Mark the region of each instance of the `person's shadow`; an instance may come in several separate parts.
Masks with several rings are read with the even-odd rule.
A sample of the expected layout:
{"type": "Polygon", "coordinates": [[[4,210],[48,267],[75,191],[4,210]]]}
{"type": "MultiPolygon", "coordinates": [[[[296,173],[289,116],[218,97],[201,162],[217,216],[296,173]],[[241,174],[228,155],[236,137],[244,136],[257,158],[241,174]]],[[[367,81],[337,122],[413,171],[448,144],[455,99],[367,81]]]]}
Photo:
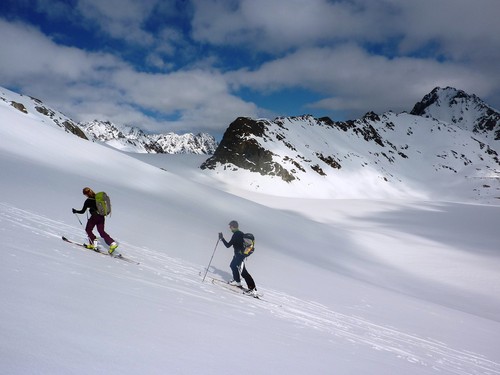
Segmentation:
{"type": "Polygon", "coordinates": [[[209,270],[207,275],[210,276],[219,278],[226,281],[230,281],[232,278],[232,273],[225,271],[213,266],[210,266],[209,270]]]}

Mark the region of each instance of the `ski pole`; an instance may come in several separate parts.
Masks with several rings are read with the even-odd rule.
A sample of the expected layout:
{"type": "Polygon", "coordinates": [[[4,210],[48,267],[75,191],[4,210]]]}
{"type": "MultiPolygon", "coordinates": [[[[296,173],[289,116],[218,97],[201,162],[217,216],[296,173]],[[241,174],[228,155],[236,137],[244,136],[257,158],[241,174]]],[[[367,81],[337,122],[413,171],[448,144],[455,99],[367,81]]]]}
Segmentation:
{"type": "Polygon", "coordinates": [[[77,218],[82,227],[83,227],[83,225],[80,219],[79,220],[79,216],[75,213],[75,215],[77,218]]]}
{"type": "MultiPolygon", "coordinates": [[[[83,224],[80,219],[78,215],[75,213],[75,215],[77,218],[82,227],[83,227],[83,224]]],[[[92,243],[93,242],[91,238],[90,240],[90,237],[88,237],[89,239],[89,243],[92,243]]],[[[87,214],[87,221],[88,219],[88,212],[87,214]]]]}
{"type": "Polygon", "coordinates": [[[218,239],[213,252],[211,258],[207,267],[206,270],[205,274],[202,281],[203,283],[205,279],[208,272],[208,268],[209,269],[215,253],[216,251],[216,249],[220,240],[220,238],[218,239]]]}

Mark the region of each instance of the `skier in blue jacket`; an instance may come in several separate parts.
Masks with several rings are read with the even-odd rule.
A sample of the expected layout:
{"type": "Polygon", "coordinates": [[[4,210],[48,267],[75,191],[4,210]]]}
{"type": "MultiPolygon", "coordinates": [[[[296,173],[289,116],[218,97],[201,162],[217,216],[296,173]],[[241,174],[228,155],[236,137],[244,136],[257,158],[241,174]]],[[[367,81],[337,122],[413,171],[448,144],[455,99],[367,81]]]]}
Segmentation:
{"type": "Polygon", "coordinates": [[[230,229],[233,234],[229,242],[225,240],[223,234],[219,232],[219,238],[227,248],[233,246],[234,250],[234,255],[230,265],[233,276],[233,280],[229,282],[229,284],[242,288],[240,274],[244,278],[248,288],[247,294],[253,295],[255,298],[257,295],[257,291],[255,283],[251,275],[247,270],[244,262],[247,256],[244,253],[244,243],[243,232],[239,230],[239,225],[237,221],[233,220],[229,224],[230,229]]]}

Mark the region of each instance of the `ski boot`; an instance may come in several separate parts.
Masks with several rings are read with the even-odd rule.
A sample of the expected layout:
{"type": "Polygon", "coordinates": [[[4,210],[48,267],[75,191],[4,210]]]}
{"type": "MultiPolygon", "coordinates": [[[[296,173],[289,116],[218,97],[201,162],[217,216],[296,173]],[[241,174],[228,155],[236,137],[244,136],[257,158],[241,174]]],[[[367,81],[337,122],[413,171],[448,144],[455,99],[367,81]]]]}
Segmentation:
{"type": "Polygon", "coordinates": [[[98,245],[98,240],[96,239],[88,244],[84,244],[84,246],[88,249],[95,250],[93,251],[99,252],[98,245]]]}
{"type": "Polygon", "coordinates": [[[243,288],[241,282],[233,280],[232,280],[227,284],[238,287],[239,288],[243,288]]]}
{"type": "Polygon", "coordinates": [[[244,294],[251,296],[255,298],[259,298],[259,296],[256,288],[252,289],[251,289],[244,292],[244,294]]]}
{"type": "Polygon", "coordinates": [[[114,255],[116,248],[117,250],[118,244],[119,243],[114,242],[110,245],[108,252],[109,255],[114,255]]]}

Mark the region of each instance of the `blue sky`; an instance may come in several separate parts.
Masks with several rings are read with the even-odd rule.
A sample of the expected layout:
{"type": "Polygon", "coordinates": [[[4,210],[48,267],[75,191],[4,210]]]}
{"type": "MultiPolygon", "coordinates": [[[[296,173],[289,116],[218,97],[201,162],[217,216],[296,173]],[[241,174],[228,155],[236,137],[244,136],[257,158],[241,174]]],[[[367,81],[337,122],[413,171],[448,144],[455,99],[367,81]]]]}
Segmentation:
{"type": "Polygon", "coordinates": [[[77,121],[104,120],[135,126],[151,132],[192,132],[205,131],[217,136],[238,116],[270,118],[311,114],[317,117],[328,116],[335,120],[355,119],[370,111],[378,112],[411,110],[414,104],[435,87],[451,86],[477,95],[495,108],[500,109],[500,0],[357,0],[343,1],[321,0],[64,0],[0,0],[0,86],[38,98],[77,121]]]}

